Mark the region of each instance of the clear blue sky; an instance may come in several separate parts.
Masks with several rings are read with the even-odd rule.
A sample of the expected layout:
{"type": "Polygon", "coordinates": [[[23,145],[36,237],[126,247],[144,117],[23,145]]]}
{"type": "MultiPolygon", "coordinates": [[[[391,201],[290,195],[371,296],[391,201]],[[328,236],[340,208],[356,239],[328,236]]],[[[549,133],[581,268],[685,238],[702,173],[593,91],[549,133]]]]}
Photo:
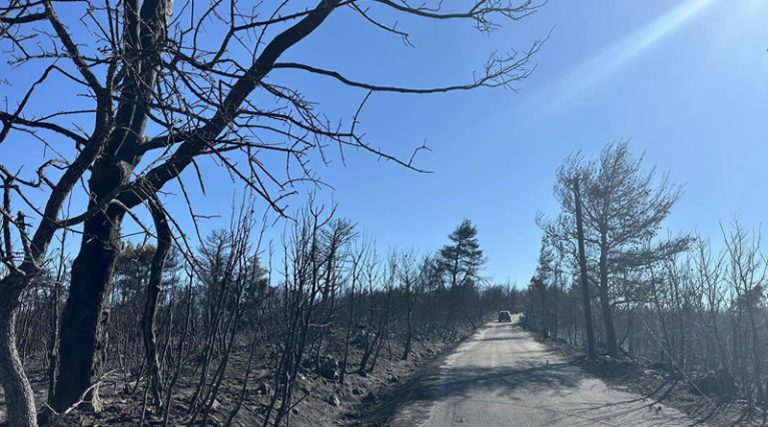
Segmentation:
{"type": "MultiPolygon", "coordinates": [[[[466,82],[493,50],[524,49],[555,27],[537,59],[536,73],[516,86],[519,92],[492,90],[425,96],[376,94],[368,103],[361,120],[368,142],[405,157],[425,140],[433,151],[419,155],[417,164],[435,172],[421,175],[361,153],[346,152],[346,168],[333,156],[329,168],[315,162],[315,170],[335,189],[322,191],[320,199],[340,202],[339,215],[352,219],[383,248],[391,246],[432,251],[445,243],[447,234],[466,216],[478,226],[480,240],[489,260],[486,275],[525,284],[535,268],[541,234],[533,221],[538,211],[555,215],[558,207],[551,192],[556,168],[575,149],[594,156],[609,141],[627,137],[636,151],[645,152],[648,163],[670,172],[671,181],[685,185],[685,194],[667,224],[671,231],[688,230],[717,238],[721,221],[736,213],[748,227],[757,227],[764,219],[768,202],[763,190],[768,178],[765,162],[768,157],[768,2],[761,0],[615,1],[593,0],[552,0],[536,14],[487,36],[478,33],[466,23],[430,23],[416,19],[401,20],[398,27],[409,31],[415,48],[404,47],[398,38],[379,31],[349,12],[338,13],[283,58],[338,70],[351,77],[372,82],[424,86],[466,82]]],[[[283,70],[273,78],[296,85],[332,117],[352,114],[364,94],[344,89],[332,81],[283,70]]],[[[195,195],[198,213],[227,215],[234,187],[224,173],[210,165],[208,196],[195,195]]],[[[0,156],[12,155],[23,164],[24,147],[0,146],[0,156]]],[[[205,222],[204,229],[227,226],[227,220],[205,222]]],[[[15,87],[0,86],[16,97],[15,87]]],[[[290,204],[298,207],[303,199],[295,197],[290,204]]]]}
{"type": "Polygon", "coordinates": [[[671,230],[694,230],[713,237],[719,236],[719,222],[737,213],[747,226],[758,226],[765,217],[768,201],[761,191],[762,183],[768,182],[768,118],[768,2],[758,0],[722,1],[551,1],[535,15],[487,37],[456,25],[421,27],[401,24],[412,32],[415,49],[403,49],[398,40],[340,18],[328,23],[350,26],[342,30],[332,25],[309,39],[297,58],[315,50],[318,63],[332,65],[352,76],[370,76],[375,81],[403,81],[421,84],[461,81],[494,50],[521,48],[555,28],[538,57],[535,75],[518,85],[520,93],[491,90],[425,97],[374,96],[364,117],[368,139],[405,151],[426,139],[434,151],[419,158],[435,174],[422,176],[366,157],[353,157],[345,168],[324,169],[323,176],[336,187],[334,198],[341,203],[340,213],[359,222],[382,245],[413,246],[427,250],[445,244],[446,234],[466,216],[476,223],[488,260],[487,275],[525,284],[535,269],[541,231],[533,224],[537,211],[555,214],[558,208],[552,193],[555,170],[565,156],[577,149],[594,156],[607,141],[630,137],[634,150],[646,152],[647,162],[669,171],[672,181],[685,185],[685,194],[667,224],[671,230]],[[320,46],[330,45],[339,49],[331,54],[320,46]]]}

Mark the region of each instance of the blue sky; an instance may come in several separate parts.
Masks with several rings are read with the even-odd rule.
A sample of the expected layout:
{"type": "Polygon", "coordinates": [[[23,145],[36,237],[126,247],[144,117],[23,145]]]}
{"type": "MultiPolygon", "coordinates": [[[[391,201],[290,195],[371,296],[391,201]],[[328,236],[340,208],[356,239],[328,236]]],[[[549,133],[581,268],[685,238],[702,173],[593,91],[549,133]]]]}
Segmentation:
{"type": "MultiPolygon", "coordinates": [[[[685,193],[667,224],[670,230],[696,231],[717,239],[720,221],[737,214],[746,225],[757,228],[763,220],[768,203],[762,191],[768,175],[765,165],[768,152],[768,52],[768,2],[761,0],[615,1],[593,0],[553,0],[528,19],[510,24],[488,36],[479,33],[466,23],[432,23],[417,19],[401,19],[397,27],[409,31],[415,48],[405,47],[400,39],[377,30],[348,11],[338,12],[283,59],[339,70],[350,77],[381,83],[428,86],[466,82],[493,51],[522,50],[552,30],[550,38],[536,58],[537,69],[530,78],[517,84],[518,93],[503,89],[424,96],[385,94],[372,96],[361,118],[368,143],[408,158],[412,149],[426,141],[433,152],[419,154],[417,164],[435,173],[419,174],[361,153],[346,151],[346,167],[335,154],[329,167],[315,161],[314,170],[334,188],[321,191],[319,199],[340,203],[338,214],[351,219],[380,246],[434,250],[445,244],[447,234],[466,216],[478,226],[480,240],[488,258],[486,274],[500,281],[508,279],[523,285],[534,272],[541,232],[533,222],[538,211],[556,215],[557,205],[552,193],[555,170],[566,156],[577,149],[594,156],[606,142],[626,138],[637,152],[646,152],[647,163],[669,171],[671,180],[685,186],[685,193]]],[[[346,89],[332,81],[282,69],[271,77],[299,88],[331,117],[350,117],[365,93],[346,89]]],[[[205,164],[209,191],[206,196],[194,192],[197,213],[227,216],[236,185],[210,162],[205,164]]],[[[23,145],[3,144],[0,155],[22,164],[31,151],[23,145]]],[[[203,230],[228,226],[225,218],[203,222],[203,230]]],[[[13,99],[21,86],[0,86],[13,99]]],[[[304,198],[292,198],[290,206],[299,206],[304,198]]],[[[52,85],[49,96],[64,96],[52,85]]]]}
{"type": "Polygon", "coordinates": [[[538,66],[533,76],[517,85],[519,92],[491,90],[425,97],[379,96],[372,99],[364,118],[369,140],[381,141],[382,146],[405,150],[426,140],[434,151],[419,158],[436,173],[422,176],[360,155],[347,162],[347,167],[323,170],[323,176],[334,185],[340,214],[357,220],[381,245],[412,246],[421,249],[437,248],[445,242],[446,235],[464,216],[476,223],[488,260],[487,275],[525,285],[535,267],[541,233],[533,222],[538,211],[554,215],[558,208],[552,193],[555,170],[566,156],[577,149],[594,156],[609,141],[627,137],[636,151],[646,153],[647,163],[669,171],[672,182],[684,185],[685,193],[667,224],[671,231],[687,230],[718,238],[720,221],[737,214],[747,226],[758,227],[766,214],[766,198],[761,196],[759,183],[766,182],[768,87],[768,27],[764,26],[768,11],[768,1],[575,1],[553,0],[533,16],[486,37],[454,26],[409,27],[416,49],[403,49],[397,40],[372,33],[347,42],[356,29],[321,32],[306,44],[307,49],[329,43],[342,50],[324,60],[351,75],[372,75],[375,81],[405,81],[420,84],[460,81],[492,51],[524,47],[555,28],[537,59],[538,66]]]}

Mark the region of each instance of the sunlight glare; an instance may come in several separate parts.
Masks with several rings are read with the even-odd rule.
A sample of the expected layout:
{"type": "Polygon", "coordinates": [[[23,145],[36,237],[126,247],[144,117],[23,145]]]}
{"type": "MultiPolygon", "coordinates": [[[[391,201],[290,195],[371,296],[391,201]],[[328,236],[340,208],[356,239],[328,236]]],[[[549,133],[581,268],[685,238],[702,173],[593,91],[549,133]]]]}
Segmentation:
{"type": "Polygon", "coordinates": [[[684,25],[718,0],[687,0],[646,25],[634,31],[596,54],[576,67],[555,83],[551,90],[552,94],[550,107],[555,107],[563,103],[592,86],[612,73],[618,70],[684,25]]]}

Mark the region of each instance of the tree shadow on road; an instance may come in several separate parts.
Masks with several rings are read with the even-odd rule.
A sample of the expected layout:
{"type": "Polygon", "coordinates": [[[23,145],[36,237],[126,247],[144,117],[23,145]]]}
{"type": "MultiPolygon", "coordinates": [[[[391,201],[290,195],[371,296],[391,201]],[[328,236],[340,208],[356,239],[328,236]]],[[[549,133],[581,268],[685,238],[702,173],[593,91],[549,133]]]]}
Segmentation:
{"type": "Polygon", "coordinates": [[[450,367],[440,366],[442,361],[401,386],[384,402],[376,406],[367,408],[365,425],[389,425],[390,418],[396,414],[408,419],[408,425],[414,425],[428,417],[430,408],[434,403],[471,393],[495,394],[501,399],[517,400],[512,396],[522,391],[531,393],[546,390],[551,394],[566,394],[583,380],[589,378],[587,374],[567,363],[544,364],[530,367],[450,367]]]}
{"type": "MultiPolygon", "coordinates": [[[[644,397],[638,396],[608,403],[595,399],[586,398],[573,400],[565,397],[592,387],[581,382],[597,380],[593,375],[567,361],[555,357],[556,363],[547,363],[546,355],[551,354],[546,348],[516,351],[522,355],[536,353],[537,358],[523,357],[523,363],[505,366],[458,365],[445,363],[448,356],[438,360],[409,381],[405,383],[379,404],[364,408],[362,412],[365,416],[363,425],[382,426],[414,426],[429,418],[432,406],[441,402],[459,402],[464,399],[477,401],[479,396],[488,401],[483,404],[494,405],[508,405],[513,412],[516,408],[545,413],[550,420],[557,423],[576,423],[572,425],[614,425],[607,421],[614,419],[628,419],[640,412],[649,412],[645,417],[651,416],[651,404],[644,397]],[[529,402],[524,396],[539,395],[546,399],[552,399],[557,405],[549,405],[529,402]]],[[[507,335],[486,337],[482,333],[464,341],[468,345],[482,345],[490,341],[527,340],[526,336],[507,335]]],[[[468,347],[465,352],[475,352],[477,348],[468,347]]],[[[453,355],[460,358],[463,352],[459,351],[453,355]]],[[[493,326],[501,328],[507,325],[493,326]]]]}

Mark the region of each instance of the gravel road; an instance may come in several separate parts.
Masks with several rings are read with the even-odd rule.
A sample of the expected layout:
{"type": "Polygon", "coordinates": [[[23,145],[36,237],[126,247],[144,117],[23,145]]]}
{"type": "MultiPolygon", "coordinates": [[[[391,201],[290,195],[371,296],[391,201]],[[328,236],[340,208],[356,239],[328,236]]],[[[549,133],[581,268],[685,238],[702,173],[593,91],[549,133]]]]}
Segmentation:
{"type": "Polygon", "coordinates": [[[535,340],[531,334],[512,324],[489,323],[456,349],[434,373],[426,376],[418,386],[419,391],[410,396],[388,424],[395,427],[416,426],[432,427],[463,426],[489,427],[494,426],[669,426],[692,425],[693,421],[677,410],[655,404],[637,395],[609,388],[601,380],[570,364],[535,340]]]}

